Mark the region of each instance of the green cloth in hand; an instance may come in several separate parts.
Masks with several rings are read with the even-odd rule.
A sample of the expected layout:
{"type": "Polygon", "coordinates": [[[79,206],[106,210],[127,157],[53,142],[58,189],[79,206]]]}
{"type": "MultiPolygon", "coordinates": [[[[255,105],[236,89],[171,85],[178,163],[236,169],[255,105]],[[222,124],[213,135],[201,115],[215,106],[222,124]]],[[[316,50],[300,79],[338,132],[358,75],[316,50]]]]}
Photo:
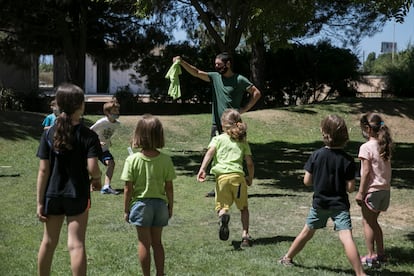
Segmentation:
{"type": "Polygon", "coordinates": [[[170,85],[168,91],[168,95],[170,95],[174,100],[180,97],[181,97],[181,91],[180,87],[179,76],[182,72],[181,70],[180,61],[176,60],[169,69],[165,76],[166,79],[170,79],[170,85]]]}

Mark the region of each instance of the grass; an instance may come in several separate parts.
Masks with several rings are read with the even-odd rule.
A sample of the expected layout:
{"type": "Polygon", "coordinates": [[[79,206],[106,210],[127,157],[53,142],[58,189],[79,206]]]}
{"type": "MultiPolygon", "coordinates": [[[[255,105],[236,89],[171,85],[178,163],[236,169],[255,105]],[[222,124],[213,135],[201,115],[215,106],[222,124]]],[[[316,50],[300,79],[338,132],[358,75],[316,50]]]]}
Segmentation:
{"type": "MultiPolygon", "coordinates": [[[[206,183],[197,183],[195,177],[202,159],[202,153],[209,140],[210,114],[170,116],[160,116],[165,128],[166,146],[164,150],[172,156],[178,176],[174,182],[175,194],[174,214],[169,226],[164,229],[163,237],[166,254],[166,275],[353,275],[352,271],[330,222],[326,229],[319,230],[305,248],[295,259],[298,266],[286,268],[277,264],[276,260],[285,253],[293,240],[302,228],[312,199],[312,190],[302,185],[303,165],[310,153],[322,145],[319,130],[320,119],[331,112],[344,116],[350,129],[351,141],[345,149],[355,157],[362,140],[358,125],[358,117],[363,112],[373,110],[383,113],[386,123],[390,126],[397,144],[394,156],[391,208],[379,218],[384,232],[386,250],[390,258],[389,265],[380,269],[366,271],[371,275],[414,275],[414,220],[412,215],[414,208],[412,201],[414,194],[412,183],[414,172],[412,168],[414,141],[412,130],[414,126],[414,102],[395,100],[352,100],[344,102],[331,102],[322,104],[254,111],[242,115],[249,128],[248,137],[253,151],[256,170],[254,184],[249,190],[249,203],[251,215],[251,233],[256,241],[253,247],[240,250],[241,226],[239,213],[233,205],[231,210],[230,239],[225,242],[219,241],[217,218],[214,212],[214,199],[203,196],[215,186],[212,176],[206,183]]],[[[3,194],[0,211],[0,275],[36,275],[37,250],[43,234],[43,225],[35,218],[36,202],[36,180],[38,160],[35,156],[41,132],[41,123],[45,114],[17,112],[1,112],[0,117],[0,186],[3,194]]],[[[93,192],[87,236],[88,275],[141,275],[136,252],[137,238],[135,229],[123,221],[123,196],[102,195],[93,192]]],[[[114,188],[123,189],[123,184],[119,178],[137,116],[121,116],[122,127],[114,136],[111,151],[115,157],[116,167],[113,182],[114,188]]],[[[70,275],[70,264],[66,245],[67,231],[63,228],[60,243],[55,253],[51,275],[70,275]]],[[[354,194],[350,196],[355,240],[361,254],[365,254],[360,212],[353,200],[354,194]]],[[[92,124],[100,116],[86,116],[86,124],[92,124]]]]}

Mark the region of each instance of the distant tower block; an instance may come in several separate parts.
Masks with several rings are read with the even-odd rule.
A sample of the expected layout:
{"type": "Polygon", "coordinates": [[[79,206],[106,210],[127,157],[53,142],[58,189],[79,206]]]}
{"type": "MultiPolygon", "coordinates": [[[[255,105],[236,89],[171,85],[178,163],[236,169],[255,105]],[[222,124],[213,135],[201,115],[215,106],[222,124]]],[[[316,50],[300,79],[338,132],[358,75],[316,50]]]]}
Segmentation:
{"type": "Polygon", "coordinates": [[[382,42],[381,45],[381,53],[395,53],[397,50],[397,43],[395,42],[382,42]]]}

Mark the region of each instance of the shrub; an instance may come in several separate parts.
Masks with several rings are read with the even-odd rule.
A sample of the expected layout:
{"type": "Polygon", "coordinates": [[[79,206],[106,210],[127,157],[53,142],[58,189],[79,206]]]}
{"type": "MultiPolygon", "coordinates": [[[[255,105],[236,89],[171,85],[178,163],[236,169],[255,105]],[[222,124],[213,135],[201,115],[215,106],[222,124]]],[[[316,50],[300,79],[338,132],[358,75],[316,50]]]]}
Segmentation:
{"type": "Polygon", "coordinates": [[[133,112],[134,106],[137,102],[137,98],[131,90],[128,84],[127,86],[121,87],[118,88],[114,96],[117,100],[120,105],[120,112],[123,114],[129,114],[133,112]]]}
{"type": "Polygon", "coordinates": [[[22,104],[18,96],[15,91],[9,88],[6,88],[0,87],[0,105],[1,111],[12,110],[22,110],[22,104]]]}

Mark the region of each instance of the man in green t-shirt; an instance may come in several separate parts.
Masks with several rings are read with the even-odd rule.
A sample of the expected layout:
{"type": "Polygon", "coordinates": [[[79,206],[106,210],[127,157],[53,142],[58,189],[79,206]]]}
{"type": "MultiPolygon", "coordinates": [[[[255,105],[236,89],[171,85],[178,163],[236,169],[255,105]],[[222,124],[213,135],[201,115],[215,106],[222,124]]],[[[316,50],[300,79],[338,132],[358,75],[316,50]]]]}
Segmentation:
{"type": "MultiPolygon", "coordinates": [[[[226,52],[222,53],[217,55],[215,59],[215,66],[216,72],[208,72],[200,70],[194,66],[185,61],[179,56],[173,57],[173,62],[179,61],[182,67],[191,75],[212,84],[212,120],[211,137],[215,136],[222,133],[221,121],[221,116],[224,110],[228,108],[237,109],[241,114],[248,111],[254,106],[261,96],[261,92],[245,77],[232,71],[232,61],[231,56],[226,52]],[[245,106],[241,107],[242,100],[245,92],[250,93],[250,100],[245,106]]],[[[207,193],[207,196],[215,196],[214,191],[207,193]]]]}
{"type": "Polygon", "coordinates": [[[261,92],[245,77],[232,71],[232,60],[230,55],[226,52],[216,55],[215,62],[215,68],[217,72],[208,72],[200,70],[194,66],[183,60],[180,56],[174,57],[173,62],[180,61],[180,65],[189,73],[193,76],[212,84],[212,125],[213,123],[211,134],[212,137],[222,132],[220,119],[222,114],[225,109],[230,108],[236,109],[241,113],[247,112],[249,110],[254,106],[261,96],[261,92]],[[249,101],[245,106],[241,107],[242,100],[245,92],[249,93],[251,97],[249,101]]]}

